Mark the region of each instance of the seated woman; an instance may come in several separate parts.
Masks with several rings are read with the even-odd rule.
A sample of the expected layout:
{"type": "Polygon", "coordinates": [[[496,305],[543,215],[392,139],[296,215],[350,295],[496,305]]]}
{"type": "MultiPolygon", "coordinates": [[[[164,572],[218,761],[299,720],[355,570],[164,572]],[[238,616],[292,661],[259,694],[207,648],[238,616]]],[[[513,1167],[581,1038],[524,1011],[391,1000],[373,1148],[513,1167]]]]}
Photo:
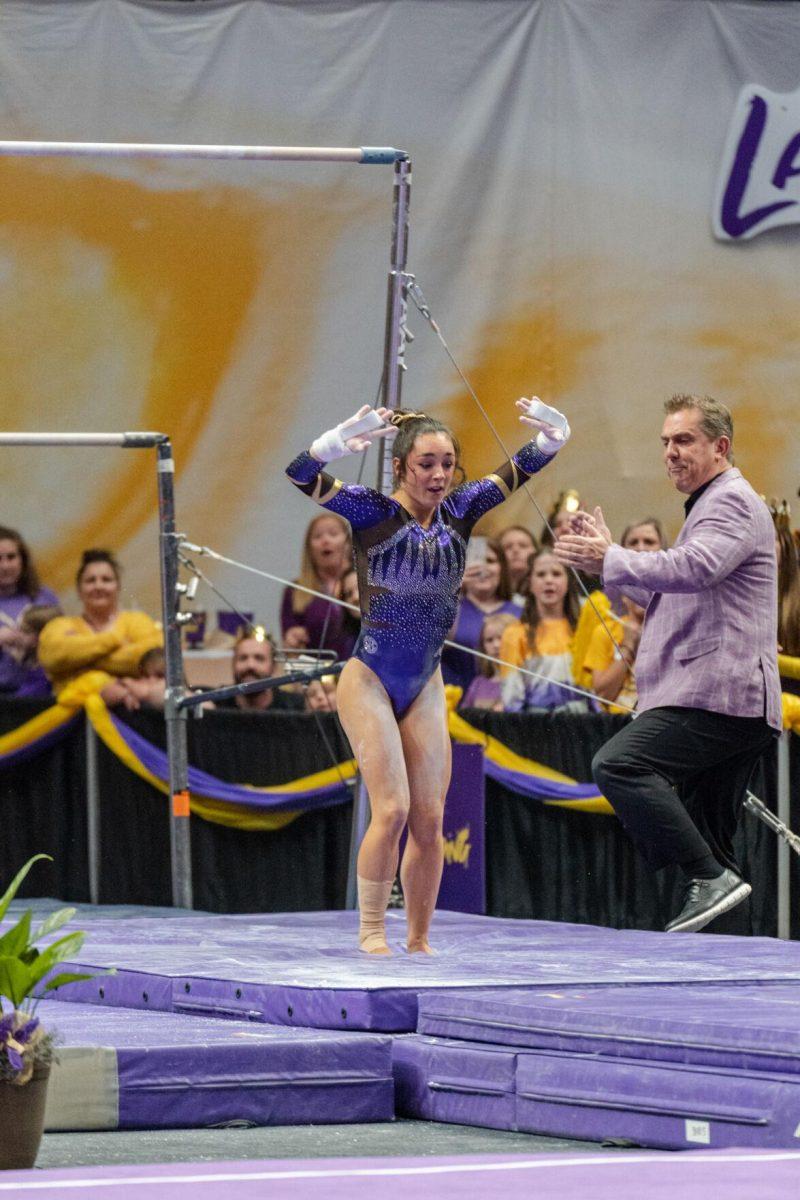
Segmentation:
{"type": "Polygon", "coordinates": [[[503,667],[503,706],[506,711],[545,711],[558,709],[578,712],[587,710],[586,701],[575,696],[564,684],[573,685],[571,643],[580,610],[576,580],[548,549],[543,549],[530,557],[529,592],[521,620],[506,628],[501,641],[500,658],[508,663],[536,673],[536,677],[503,667]]]}
{"type": "Polygon", "coordinates": [[[58,617],[48,623],[42,631],[39,642],[39,659],[50,679],[57,697],[79,675],[91,671],[97,673],[91,690],[99,690],[114,677],[136,676],[143,655],[149,650],[163,644],[162,631],[146,613],[119,609],[120,567],[108,550],[91,549],[84,551],[76,579],[78,595],[82,605],[82,614],[76,617],[58,617]]]}
{"type": "Polygon", "coordinates": [[[800,564],[796,542],[790,526],[788,506],[773,507],[773,519],[775,527],[775,541],[778,571],[778,644],[782,691],[800,695],[800,564]]]}
{"type": "MultiPolygon", "coordinates": [[[[442,651],[441,666],[445,684],[458,686],[466,691],[476,674],[477,661],[469,651],[477,648],[484,620],[489,614],[508,613],[517,619],[523,609],[510,600],[510,585],[505,557],[498,541],[485,538],[483,561],[470,563],[465,569],[456,620],[448,638],[467,649],[458,650],[448,646],[442,651]]],[[[480,544],[480,539],[472,539],[480,544]]]]}
{"type": "Polygon", "coordinates": [[[0,694],[16,695],[22,680],[18,663],[30,652],[29,638],[20,630],[20,618],[31,605],[44,606],[58,606],[58,600],[54,592],[42,586],[28,546],[20,534],[11,528],[0,526],[0,694]]]}
{"type": "MultiPolygon", "coordinates": [[[[295,650],[333,650],[340,659],[350,657],[356,638],[351,628],[345,629],[344,608],[296,588],[286,588],[283,594],[280,617],[283,646],[295,650]]],[[[348,523],[335,512],[326,512],[315,517],[308,525],[304,541],[300,573],[296,583],[338,599],[342,599],[342,577],[352,569],[352,540],[348,523]]]]}
{"type": "MultiPolygon", "coordinates": [[[[502,712],[502,677],[500,665],[479,658],[476,662],[477,673],[459,703],[458,708],[487,708],[502,712]]],[[[486,617],[482,626],[477,648],[483,653],[494,658],[499,658],[503,632],[507,627],[516,623],[516,617],[510,612],[499,612],[486,617]]]]}

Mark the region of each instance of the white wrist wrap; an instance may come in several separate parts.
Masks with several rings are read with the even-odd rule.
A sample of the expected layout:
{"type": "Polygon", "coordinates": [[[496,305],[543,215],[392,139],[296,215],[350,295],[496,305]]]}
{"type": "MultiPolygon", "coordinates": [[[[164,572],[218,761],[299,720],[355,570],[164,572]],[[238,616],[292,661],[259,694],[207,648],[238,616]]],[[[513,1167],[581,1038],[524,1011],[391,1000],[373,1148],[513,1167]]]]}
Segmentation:
{"type": "Polygon", "coordinates": [[[337,426],[333,429],[327,431],[315,440],[310,447],[310,452],[312,456],[325,463],[343,457],[352,453],[342,437],[341,426],[337,426]]]}

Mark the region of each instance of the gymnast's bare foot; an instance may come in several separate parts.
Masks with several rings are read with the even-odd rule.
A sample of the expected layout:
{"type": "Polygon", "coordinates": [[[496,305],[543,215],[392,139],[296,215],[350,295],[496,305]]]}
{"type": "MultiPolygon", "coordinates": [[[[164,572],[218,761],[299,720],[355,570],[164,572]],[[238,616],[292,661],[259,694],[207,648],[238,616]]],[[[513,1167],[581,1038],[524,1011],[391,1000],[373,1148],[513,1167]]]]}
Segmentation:
{"type": "Polygon", "coordinates": [[[432,956],[436,953],[430,945],[427,937],[417,937],[419,938],[409,939],[407,943],[407,951],[409,954],[418,953],[423,953],[432,956]]]}

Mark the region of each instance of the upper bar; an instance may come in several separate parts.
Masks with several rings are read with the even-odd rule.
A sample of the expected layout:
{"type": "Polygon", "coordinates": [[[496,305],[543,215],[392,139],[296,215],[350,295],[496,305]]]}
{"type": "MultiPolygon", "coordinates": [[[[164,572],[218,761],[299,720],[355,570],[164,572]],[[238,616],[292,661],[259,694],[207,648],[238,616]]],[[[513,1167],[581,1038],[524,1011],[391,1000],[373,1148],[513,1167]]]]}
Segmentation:
{"type": "Polygon", "coordinates": [[[98,432],[66,433],[54,432],[0,432],[0,445],[25,445],[34,446],[51,445],[74,446],[94,446],[103,445],[127,448],[138,448],[153,447],[167,440],[167,435],[157,432],[102,433],[98,432]]]}
{"type": "Polygon", "coordinates": [[[366,164],[392,164],[407,157],[405,152],[389,147],[358,147],[352,148],[330,147],[232,146],[211,145],[97,142],[19,141],[0,141],[0,156],[50,156],[132,158],[138,157],[291,161],[347,161],[366,164]]]}

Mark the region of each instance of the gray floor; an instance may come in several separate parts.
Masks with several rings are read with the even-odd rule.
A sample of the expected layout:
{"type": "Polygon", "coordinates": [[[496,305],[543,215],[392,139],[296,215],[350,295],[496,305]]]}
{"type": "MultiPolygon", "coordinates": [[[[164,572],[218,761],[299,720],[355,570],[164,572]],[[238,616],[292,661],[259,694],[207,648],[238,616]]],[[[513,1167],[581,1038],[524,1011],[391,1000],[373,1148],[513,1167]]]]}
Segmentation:
{"type": "Polygon", "coordinates": [[[395,1156],[447,1156],[596,1150],[598,1144],[454,1125],[402,1120],[391,1123],[348,1125],[205,1129],[136,1132],[54,1133],[44,1135],[36,1165],[39,1169],[47,1168],[188,1161],[395,1156]]]}

